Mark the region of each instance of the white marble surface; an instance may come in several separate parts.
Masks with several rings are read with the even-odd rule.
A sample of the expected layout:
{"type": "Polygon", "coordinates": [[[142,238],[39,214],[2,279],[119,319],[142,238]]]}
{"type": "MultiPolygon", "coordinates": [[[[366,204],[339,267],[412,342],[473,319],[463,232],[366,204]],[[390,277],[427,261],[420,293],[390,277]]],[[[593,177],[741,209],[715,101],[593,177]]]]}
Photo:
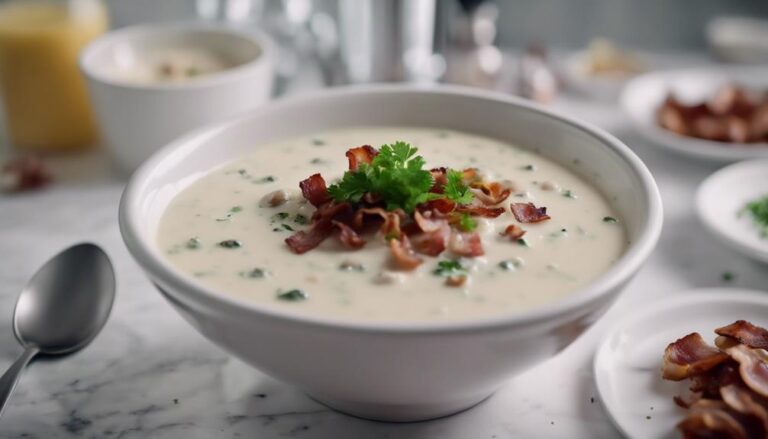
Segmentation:
{"type": "Polygon", "coordinates": [[[493,397],[473,409],[446,419],[410,424],[386,424],[352,418],[327,409],[291,387],[275,381],[232,358],[202,338],[167,305],[130,258],[121,241],[116,220],[117,206],[123,182],[110,174],[100,154],[77,158],[53,160],[60,182],[46,191],[25,195],[0,197],[0,366],[4,369],[20,351],[12,335],[10,320],[15,297],[29,276],[53,253],[79,240],[93,241],[105,247],[117,267],[118,296],[113,313],[103,333],[83,351],[64,359],[36,361],[27,371],[0,423],[0,438],[102,437],[107,438],[209,438],[213,437],[380,438],[446,439],[473,438],[610,438],[618,436],[597,399],[591,375],[591,362],[596,345],[609,326],[639,305],[687,288],[723,285],[721,275],[725,270],[735,273],[732,285],[765,290],[768,280],[766,268],[720,245],[694,218],[693,199],[695,188],[716,167],[662,152],[634,135],[616,106],[561,99],[554,107],[602,126],[626,141],[647,163],[659,183],[665,206],[665,229],[656,252],[605,318],[557,357],[512,380],[493,397]]]}

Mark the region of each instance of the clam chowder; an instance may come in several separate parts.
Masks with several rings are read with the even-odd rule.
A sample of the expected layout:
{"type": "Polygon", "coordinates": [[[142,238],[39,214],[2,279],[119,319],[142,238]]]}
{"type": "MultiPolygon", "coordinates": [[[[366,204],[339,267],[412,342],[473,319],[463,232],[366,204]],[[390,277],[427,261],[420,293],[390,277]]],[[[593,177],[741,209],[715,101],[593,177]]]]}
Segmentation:
{"type": "Polygon", "coordinates": [[[174,197],[160,221],[157,237],[158,246],[174,266],[216,291],[260,304],[341,319],[404,321],[471,318],[521,312],[562,298],[595,280],[621,256],[628,244],[622,220],[598,190],[567,169],[535,153],[493,139],[442,129],[380,127],[336,130],[255,147],[251,155],[214,169],[174,197]]]}

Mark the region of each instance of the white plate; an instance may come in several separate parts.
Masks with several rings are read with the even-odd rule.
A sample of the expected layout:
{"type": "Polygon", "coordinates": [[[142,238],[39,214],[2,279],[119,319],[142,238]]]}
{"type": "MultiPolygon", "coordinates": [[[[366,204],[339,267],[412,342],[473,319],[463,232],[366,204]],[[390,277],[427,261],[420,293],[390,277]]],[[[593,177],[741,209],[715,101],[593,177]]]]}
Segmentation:
{"type": "Polygon", "coordinates": [[[722,85],[734,83],[759,90],[768,89],[768,67],[753,67],[733,66],[717,68],[702,68],[662,71],[641,75],[631,80],[624,89],[620,99],[622,108],[629,116],[638,132],[655,144],[676,152],[703,159],[722,162],[729,162],[757,158],[768,158],[768,143],[749,144],[717,142],[678,135],[658,126],[656,119],[656,111],[671,91],[684,102],[700,102],[710,97],[722,85]]]}
{"type": "Polygon", "coordinates": [[[749,214],[738,215],[747,203],[768,194],[768,159],[741,162],[722,169],[714,173],[701,184],[696,197],[698,215],[705,227],[726,244],[747,255],[764,262],[768,263],[768,238],[761,238],[749,214]]]}
{"type": "Polygon", "coordinates": [[[699,332],[706,341],[713,343],[715,338],[714,329],[744,319],[762,326],[768,326],[768,292],[751,291],[732,288],[712,288],[687,291],[681,296],[657,302],[629,316],[611,330],[599,347],[594,361],[594,374],[599,395],[611,418],[625,436],[637,439],[668,439],[680,437],[675,428],[686,412],[673,402],[673,396],[686,394],[689,382],[676,382],[666,381],[661,378],[661,371],[663,352],[668,344],[692,332],[699,332]]]}

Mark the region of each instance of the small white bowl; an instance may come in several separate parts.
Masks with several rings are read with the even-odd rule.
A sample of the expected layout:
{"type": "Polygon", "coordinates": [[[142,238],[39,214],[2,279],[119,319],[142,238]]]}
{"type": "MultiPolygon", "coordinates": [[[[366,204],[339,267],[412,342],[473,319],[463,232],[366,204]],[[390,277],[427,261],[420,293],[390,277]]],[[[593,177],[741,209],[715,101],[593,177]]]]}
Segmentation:
{"type": "Polygon", "coordinates": [[[716,142],[703,139],[682,136],[665,129],[658,125],[656,115],[658,109],[671,91],[683,102],[701,102],[712,96],[721,86],[734,83],[759,90],[768,90],[768,67],[743,67],[732,66],[717,68],[696,68],[655,72],[642,75],[630,81],[621,94],[621,105],[630,118],[637,131],[653,143],[669,150],[697,158],[720,162],[730,162],[754,158],[768,158],[768,143],[745,144],[741,143],[716,142]]]}
{"type": "Polygon", "coordinates": [[[700,185],[696,197],[697,212],[701,221],[707,229],[723,242],[740,252],[757,260],[768,263],[768,238],[761,238],[757,229],[748,214],[740,214],[748,202],[768,195],[768,160],[752,160],[731,165],[716,172],[710,176],[700,185]]]}
{"type": "Polygon", "coordinates": [[[89,92],[97,117],[103,139],[118,168],[126,172],[132,172],[146,159],[164,145],[187,131],[261,105],[270,99],[273,76],[273,48],[267,37],[258,32],[219,24],[195,23],[178,23],[134,26],[111,32],[100,37],[86,47],[80,56],[80,68],[87,80],[89,92]],[[150,61],[146,58],[158,48],[201,49],[221,54],[232,60],[233,67],[185,81],[171,82],[142,82],[127,78],[125,71],[150,61]]]}
{"type": "Polygon", "coordinates": [[[688,395],[690,382],[675,382],[663,380],[661,370],[664,351],[668,344],[692,332],[699,332],[706,341],[712,345],[716,336],[714,330],[740,319],[747,320],[761,326],[768,326],[768,292],[746,290],[734,288],[705,288],[685,292],[635,311],[610,330],[598,348],[594,363],[594,375],[599,396],[611,418],[625,437],[649,439],[669,439],[678,437],[674,426],[684,418],[686,412],[673,402],[673,397],[688,395]]]}
{"type": "Polygon", "coordinates": [[[716,56],[723,61],[739,63],[768,63],[768,20],[749,17],[724,16],[715,18],[707,24],[705,32],[709,46],[716,56]]]}
{"type": "Polygon", "coordinates": [[[344,88],[281,101],[241,117],[203,129],[170,144],[144,164],[132,178],[122,198],[119,216],[122,236],[133,256],[176,309],[209,340],[268,374],[299,387],[317,399],[341,411],[368,418],[393,421],[414,421],[444,416],[463,410],[485,399],[513,375],[551,357],[568,345],[603,313],[649,255],[659,238],[662,220],[660,195],[649,171],[629,148],[602,130],[540,108],[524,100],[498,94],[457,87],[412,88],[393,84],[344,88]],[[630,244],[619,260],[594,282],[559,301],[532,310],[479,319],[408,323],[339,320],[270,307],[217,292],[171,265],[155,241],[160,217],[174,196],[215,167],[245,155],[277,138],[356,126],[415,126],[454,129],[492,137],[535,150],[573,170],[601,190],[624,219],[630,244]]]}

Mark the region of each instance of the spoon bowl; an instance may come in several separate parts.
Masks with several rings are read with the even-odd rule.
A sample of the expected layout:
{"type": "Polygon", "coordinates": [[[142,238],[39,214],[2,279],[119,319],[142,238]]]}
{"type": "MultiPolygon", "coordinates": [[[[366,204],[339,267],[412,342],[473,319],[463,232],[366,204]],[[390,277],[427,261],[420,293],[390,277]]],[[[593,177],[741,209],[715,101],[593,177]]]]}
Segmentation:
{"type": "Polygon", "coordinates": [[[93,244],[79,244],[64,250],[45,264],[31,279],[20,295],[15,309],[13,325],[15,336],[22,345],[35,347],[41,352],[47,354],[63,354],[75,351],[87,345],[99,332],[106,322],[114,300],[115,278],[110,260],[100,247],[93,244]]]}

